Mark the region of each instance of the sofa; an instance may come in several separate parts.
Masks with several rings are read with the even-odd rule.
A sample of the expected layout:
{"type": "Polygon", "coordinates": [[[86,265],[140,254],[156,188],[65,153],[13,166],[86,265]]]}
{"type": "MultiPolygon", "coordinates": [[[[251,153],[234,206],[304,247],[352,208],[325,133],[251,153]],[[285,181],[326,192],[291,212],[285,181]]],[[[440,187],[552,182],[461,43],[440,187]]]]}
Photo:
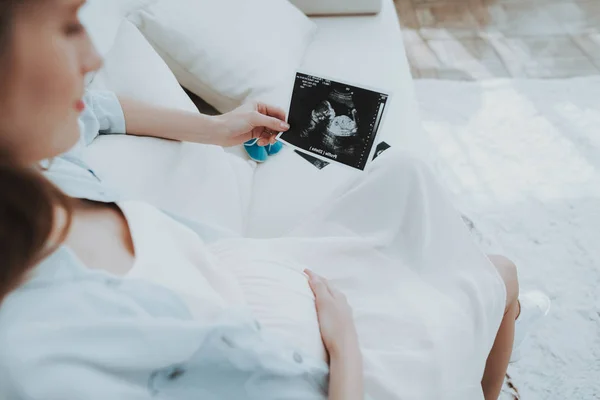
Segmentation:
{"type": "MultiPolygon", "coordinates": [[[[259,165],[249,160],[241,148],[224,149],[220,147],[147,138],[113,135],[100,137],[86,150],[86,160],[103,180],[130,198],[141,199],[186,217],[220,226],[240,235],[257,238],[274,237],[283,234],[326,201],[336,188],[361,173],[349,168],[332,164],[320,171],[289,148],[259,165]]],[[[313,32],[306,49],[297,59],[299,69],[345,81],[383,89],[392,93],[388,111],[381,127],[381,138],[392,146],[412,153],[422,158],[427,158],[427,147],[423,141],[410,72],[406,58],[398,20],[392,0],[293,0],[294,5],[309,14],[313,32]]],[[[171,61],[157,45],[163,38],[147,31],[149,23],[140,20],[140,10],[154,5],[158,0],[89,0],[84,22],[105,61],[102,69],[87,79],[90,89],[109,90],[155,104],[197,112],[197,108],[181,86],[187,78],[170,65],[171,61]]],[[[266,99],[284,107],[290,90],[277,82],[276,96],[265,95],[266,99]]],[[[181,12],[175,16],[184,20],[195,19],[193,13],[181,12]]],[[[203,13],[210,14],[210,1],[203,13]]],[[[168,0],[174,4],[181,0],[168,0]]],[[[277,18],[276,14],[265,18],[277,18]]]]}

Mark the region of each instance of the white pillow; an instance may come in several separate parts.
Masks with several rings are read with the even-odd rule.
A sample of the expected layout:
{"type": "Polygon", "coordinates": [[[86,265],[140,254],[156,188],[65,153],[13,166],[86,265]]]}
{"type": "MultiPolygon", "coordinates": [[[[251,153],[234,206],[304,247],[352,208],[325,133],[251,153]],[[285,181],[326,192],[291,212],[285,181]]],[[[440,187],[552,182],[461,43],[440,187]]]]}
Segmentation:
{"type": "Polygon", "coordinates": [[[85,27],[93,43],[100,54],[104,56],[109,52],[113,45],[122,21],[128,13],[140,7],[150,4],[157,0],[87,0],[80,10],[79,17],[82,23],[85,27]]]}
{"type": "Polygon", "coordinates": [[[134,11],[129,17],[140,29],[167,63],[181,84],[201,97],[221,112],[230,111],[250,98],[268,99],[282,105],[287,101],[287,90],[293,80],[295,70],[301,65],[304,55],[316,32],[315,24],[286,0],[160,0],[155,3],[134,11]]]}
{"type": "MultiPolygon", "coordinates": [[[[225,152],[220,147],[122,135],[101,136],[85,152],[86,160],[106,182],[129,198],[140,199],[177,214],[241,233],[245,222],[245,216],[249,205],[254,168],[246,161],[225,152]]],[[[164,62],[133,24],[125,19],[118,32],[114,46],[106,57],[104,66],[91,84],[90,89],[106,89],[157,105],[197,112],[194,106],[164,62]]]]}

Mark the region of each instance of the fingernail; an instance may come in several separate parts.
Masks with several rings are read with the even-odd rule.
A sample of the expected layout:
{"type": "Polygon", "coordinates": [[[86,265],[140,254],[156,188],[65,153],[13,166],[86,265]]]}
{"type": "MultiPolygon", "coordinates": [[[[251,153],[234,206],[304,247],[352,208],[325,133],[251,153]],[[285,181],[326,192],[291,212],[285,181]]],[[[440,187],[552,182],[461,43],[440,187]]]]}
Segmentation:
{"type": "Polygon", "coordinates": [[[290,125],[284,122],[281,122],[280,124],[282,129],[284,130],[288,130],[290,127],[290,125]]]}

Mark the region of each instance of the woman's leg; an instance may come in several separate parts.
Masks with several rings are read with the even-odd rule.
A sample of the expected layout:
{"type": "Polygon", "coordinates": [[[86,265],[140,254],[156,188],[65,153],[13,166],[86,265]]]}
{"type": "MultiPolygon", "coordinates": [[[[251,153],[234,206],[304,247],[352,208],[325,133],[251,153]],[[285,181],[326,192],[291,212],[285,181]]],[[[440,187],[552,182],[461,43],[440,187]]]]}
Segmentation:
{"type": "Polygon", "coordinates": [[[516,265],[503,256],[493,255],[489,255],[490,259],[497,269],[505,283],[507,292],[505,314],[500,326],[492,348],[488,357],[482,381],[482,386],[486,400],[497,400],[500,394],[512,352],[514,336],[515,321],[519,312],[519,305],[518,300],[519,290],[516,265]]]}

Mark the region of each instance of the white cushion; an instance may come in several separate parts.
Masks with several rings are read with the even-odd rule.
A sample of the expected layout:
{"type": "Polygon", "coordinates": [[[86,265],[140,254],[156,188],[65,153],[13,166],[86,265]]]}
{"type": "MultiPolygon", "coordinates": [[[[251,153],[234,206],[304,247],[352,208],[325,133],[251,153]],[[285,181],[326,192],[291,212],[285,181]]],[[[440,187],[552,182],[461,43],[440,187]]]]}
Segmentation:
{"type": "Polygon", "coordinates": [[[109,52],[113,45],[122,21],[127,14],[135,9],[151,3],[156,0],[87,0],[81,9],[79,15],[80,20],[85,27],[91,39],[99,53],[104,56],[109,52]]]}
{"type": "Polygon", "coordinates": [[[364,14],[377,13],[381,11],[382,0],[346,0],[342,1],[338,0],[290,0],[290,2],[300,9],[303,12],[308,15],[335,15],[358,14],[364,14]]]}
{"type": "MultiPolygon", "coordinates": [[[[193,219],[217,225],[241,233],[250,198],[250,190],[254,169],[251,164],[225,152],[219,147],[121,135],[101,136],[86,152],[86,159],[103,179],[130,198],[142,199],[160,207],[193,219]]],[[[92,83],[91,88],[108,89],[121,94],[158,105],[198,112],[164,62],[133,24],[124,19],[116,38],[115,45],[106,57],[105,64],[92,83]]]]}
{"type": "Polygon", "coordinates": [[[315,25],[289,2],[280,0],[160,0],[155,3],[134,12],[129,17],[140,29],[171,68],[182,85],[201,97],[221,112],[230,111],[250,98],[259,98],[284,103],[296,69],[301,64],[305,51],[315,34],[315,25]]]}
{"type": "MultiPolygon", "coordinates": [[[[428,145],[423,137],[415,99],[412,79],[406,57],[393,0],[383,0],[381,13],[375,16],[315,18],[318,28],[318,33],[308,50],[302,68],[313,73],[386,90],[392,93],[385,118],[382,123],[380,140],[384,140],[394,147],[411,153],[422,159],[429,159],[428,145]]],[[[285,153],[274,157],[256,170],[251,213],[248,218],[247,234],[256,237],[269,237],[278,236],[289,230],[329,198],[335,189],[360,173],[344,167],[332,164],[320,171],[287,148],[285,153]]]]}

